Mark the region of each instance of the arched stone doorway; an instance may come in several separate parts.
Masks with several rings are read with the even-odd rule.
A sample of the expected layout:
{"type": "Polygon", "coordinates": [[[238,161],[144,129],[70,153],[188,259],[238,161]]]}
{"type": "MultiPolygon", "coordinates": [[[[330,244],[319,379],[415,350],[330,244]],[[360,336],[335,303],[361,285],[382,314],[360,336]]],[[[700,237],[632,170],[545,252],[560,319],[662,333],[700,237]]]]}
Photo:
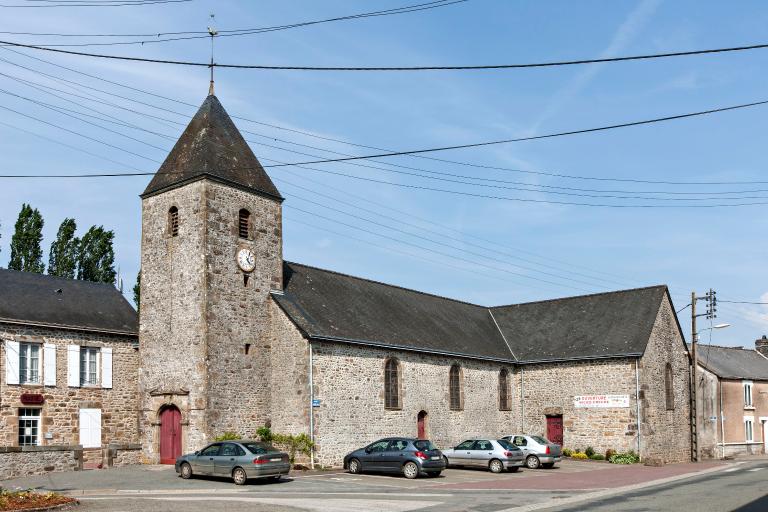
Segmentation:
{"type": "Polygon", "coordinates": [[[181,436],[182,432],[181,425],[181,411],[174,405],[162,407],[159,413],[160,426],[159,441],[160,464],[174,464],[176,460],[182,453],[181,446],[181,436]]]}
{"type": "Polygon", "coordinates": [[[427,412],[422,410],[418,413],[417,418],[417,437],[420,439],[428,439],[427,432],[427,420],[428,416],[427,412]]]}

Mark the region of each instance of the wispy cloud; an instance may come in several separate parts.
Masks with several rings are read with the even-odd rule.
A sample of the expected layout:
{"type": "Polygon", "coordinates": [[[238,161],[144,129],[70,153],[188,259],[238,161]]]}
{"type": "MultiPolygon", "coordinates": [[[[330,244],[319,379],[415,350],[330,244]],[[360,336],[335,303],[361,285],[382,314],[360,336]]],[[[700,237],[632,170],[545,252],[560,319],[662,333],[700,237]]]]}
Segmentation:
{"type": "MultiPolygon", "coordinates": [[[[637,36],[656,12],[662,0],[644,0],[631,12],[617,30],[609,44],[600,54],[600,59],[615,56],[629,45],[637,36]]],[[[528,129],[530,135],[536,134],[542,125],[557,114],[560,110],[574,99],[597,75],[601,71],[605,64],[596,64],[587,66],[552,97],[540,115],[528,129]]]]}

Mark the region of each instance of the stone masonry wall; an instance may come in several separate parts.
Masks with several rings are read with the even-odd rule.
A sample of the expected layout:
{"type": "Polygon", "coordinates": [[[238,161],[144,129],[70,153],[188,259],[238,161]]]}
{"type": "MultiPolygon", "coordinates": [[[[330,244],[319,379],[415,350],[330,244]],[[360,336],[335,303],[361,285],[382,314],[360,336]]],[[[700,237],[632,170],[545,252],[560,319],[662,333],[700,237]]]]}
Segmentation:
{"type": "Polygon", "coordinates": [[[205,443],[209,434],[204,418],[207,403],[207,358],[205,305],[205,218],[204,183],[199,181],[143,200],[142,208],[140,342],[140,357],[139,388],[142,410],[140,420],[143,427],[141,440],[147,462],[159,462],[159,411],[162,406],[175,405],[182,412],[182,452],[192,451],[205,443]],[[179,209],[179,236],[171,237],[168,224],[168,210],[174,205],[179,209]]]}
{"type": "Polygon", "coordinates": [[[678,329],[672,304],[665,295],[663,299],[645,352],[640,360],[641,418],[641,456],[661,459],[667,462],[688,462],[691,456],[690,407],[690,361],[684,341],[678,329]],[[674,408],[669,410],[666,406],[665,383],[665,369],[667,363],[671,364],[673,375],[674,408]]]}
{"type": "MultiPolygon", "coordinates": [[[[139,441],[137,417],[138,405],[137,382],[139,356],[135,347],[136,338],[131,336],[112,335],[70,330],[40,327],[30,327],[7,323],[0,323],[0,339],[10,339],[21,342],[56,344],[56,386],[44,386],[40,384],[8,385],[5,380],[5,343],[0,348],[0,446],[18,446],[18,410],[22,407],[41,408],[41,446],[79,444],[79,409],[84,408],[101,409],[102,425],[102,446],[112,442],[133,443],[139,441]],[[112,389],[104,389],[100,385],[92,387],[67,387],[67,345],[84,345],[92,347],[111,347],[113,353],[112,376],[112,389]],[[43,394],[45,402],[40,406],[22,405],[20,398],[21,393],[43,394]],[[48,432],[51,438],[45,438],[48,432]]],[[[44,356],[42,348],[40,354],[44,356]]]]}
{"type": "Polygon", "coordinates": [[[281,206],[279,202],[256,194],[213,182],[205,181],[206,231],[206,266],[205,273],[207,306],[208,390],[209,399],[207,421],[214,436],[227,431],[234,431],[253,438],[256,429],[270,418],[270,384],[271,344],[269,294],[271,289],[282,290],[281,206]],[[256,254],[256,269],[248,275],[247,284],[243,272],[237,265],[236,255],[240,248],[250,248],[256,254]],[[247,240],[238,236],[238,214],[242,207],[250,211],[251,227],[247,240]]]}
{"type": "Polygon", "coordinates": [[[270,305],[272,316],[271,365],[271,402],[273,406],[271,412],[271,427],[274,432],[289,434],[309,433],[309,410],[310,404],[309,381],[309,343],[275,302],[270,299],[270,305]]]}
{"type": "Polygon", "coordinates": [[[697,407],[698,441],[701,458],[721,458],[722,452],[719,447],[720,437],[719,394],[719,381],[717,376],[699,365],[697,379],[697,407]]]}
{"type": "Polygon", "coordinates": [[[471,436],[503,436],[515,429],[518,391],[512,383],[512,411],[499,411],[498,388],[499,371],[503,368],[512,371],[511,365],[465,359],[327,342],[314,342],[314,370],[315,398],[322,400],[320,407],[315,408],[316,461],[324,465],[339,466],[345,454],[380,438],[390,436],[417,436],[417,416],[421,410],[427,412],[427,436],[440,448],[452,447],[471,436]],[[401,373],[402,408],[398,410],[384,410],[384,365],[386,358],[392,356],[399,358],[401,373]],[[461,365],[464,394],[464,408],[460,412],[449,409],[449,368],[454,363],[461,365]]]}
{"type": "Polygon", "coordinates": [[[48,446],[44,447],[0,447],[0,480],[33,475],[45,474],[51,472],[73,471],[82,470],[82,449],[78,446],[48,446]]]}
{"type": "Polygon", "coordinates": [[[518,389],[522,389],[523,400],[517,402],[524,425],[514,425],[528,434],[547,436],[546,415],[563,415],[563,443],[566,448],[585,450],[590,445],[598,454],[610,449],[621,451],[636,450],[636,429],[635,373],[634,358],[613,359],[534,364],[521,366],[516,376],[518,389]],[[597,394],[630,395],[629,408],[575,408],[574,396],[597,394]]]}

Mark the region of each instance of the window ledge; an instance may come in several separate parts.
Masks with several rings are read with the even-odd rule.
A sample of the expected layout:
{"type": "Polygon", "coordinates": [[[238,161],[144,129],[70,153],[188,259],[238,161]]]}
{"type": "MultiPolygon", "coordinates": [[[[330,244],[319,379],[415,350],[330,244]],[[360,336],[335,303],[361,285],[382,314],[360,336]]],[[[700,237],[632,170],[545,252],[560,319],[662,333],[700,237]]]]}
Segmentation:
{"type": "Polygon", "coordinates": [[[389,407],[385,406],[384,409],[387,411],[400,411],[402,410],[402,406],[393,407],[389,407]]]}
{"type": "Polygon", "coordinates": [[[754,411],[756,409],[755,406],[746,406],[745,404],[744,409],[746,410],[750,410],[754,411]]]}

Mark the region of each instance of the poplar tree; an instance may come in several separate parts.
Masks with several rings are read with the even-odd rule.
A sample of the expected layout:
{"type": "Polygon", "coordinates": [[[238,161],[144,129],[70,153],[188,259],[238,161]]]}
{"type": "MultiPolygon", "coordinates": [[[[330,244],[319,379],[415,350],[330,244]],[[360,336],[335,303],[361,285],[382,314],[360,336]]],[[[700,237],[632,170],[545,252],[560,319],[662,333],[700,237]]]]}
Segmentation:
{"type": "Polygon", "coordinates": [[[77,279],[97,282],[114,283],[116,273],[114,267],[114,251],[113,247],[114,231],[106,230],[101,226],[92,226],[83,236],[80,241],[77,262],[77,279]]]}
{"type": "Polygon", "coordinates": [[[42,232],[44,221],[39,211],[24,203],[19,214],[11,241],[11,250],[8,268],[14,270],[43,273],[45,269],[42,259],[43,253],[41,245],[43,237],[42,232]]]}
{"type": "Polygon", "coordinates": [[[79,248],[79,239],[75,237],[76,223],[74,219],[70,218],[65,218],[58,230],[56,239],[51,245],[49,255],[48,274],[56,276],[74,279],[77,271],[77,263],[79,248]]]}
{"type": "Polygon", "coordinates": [[[133,288],[133,296],[137,311],[139,311],[140,307],[140,294],[141,274],[141,270],[138,271],[136,282],[133,288]]]}

